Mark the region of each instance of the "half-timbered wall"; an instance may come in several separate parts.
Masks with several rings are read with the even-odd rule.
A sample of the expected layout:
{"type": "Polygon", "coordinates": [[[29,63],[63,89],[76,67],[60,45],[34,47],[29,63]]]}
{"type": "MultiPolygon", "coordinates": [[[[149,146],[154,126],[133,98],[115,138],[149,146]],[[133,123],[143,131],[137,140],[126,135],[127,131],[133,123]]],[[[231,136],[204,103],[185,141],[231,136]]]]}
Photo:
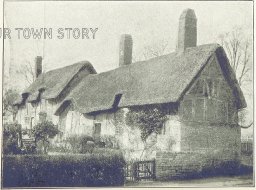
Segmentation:
{"type": "Polygon", "coordinates": [[[237,111],[234,98],[231,89],[226,80],[215,57],[213,57],[211,61],[202,72],[191,88],[184,97],[184,98],[181,102],[179,112],[181,123],[181,151],[199,151],[204,150],[220,152],[219,154],[224,153],[223,157],[229,155],[231,159],[240,154],[240,141],[241,131],[237,124],[238,120],[237,111]]]}

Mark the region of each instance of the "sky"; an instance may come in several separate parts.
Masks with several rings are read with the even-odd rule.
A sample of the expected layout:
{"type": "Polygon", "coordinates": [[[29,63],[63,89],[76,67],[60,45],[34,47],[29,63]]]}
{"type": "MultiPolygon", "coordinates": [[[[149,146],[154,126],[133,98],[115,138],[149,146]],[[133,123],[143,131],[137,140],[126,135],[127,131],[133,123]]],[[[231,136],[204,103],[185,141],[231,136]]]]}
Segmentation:
{"type": "Polygon", "coordinates": [[[197,44],[218,43],[217,38],[219,34],[232,31],[234,27],[242,27],[245,33],[252,36],[253,30],[253,1],[217,1],[213,2],[207,1],[161,1],[135,1],[131,2],[127,1],[96,2],[90,1],[44,1],[35,1],[11,2],[5,1],[4,11],[5,13],[5,27],[11,28],[12,34],[12,39],[5,41],[5,61],[6,63],[5,72],[9,73],[11,67],[11,83],[21,89],[25,87],[24,78],[17,76],[13,70],[23,66],[28,62],[34,63],[35,57],[39,55],[43,56],[43,69],[46,71],[65,66],[84,60],[90,61],[98,73],[110,70],[118,67],[118,53],[119,39],[122,33],[131,34],[133,39],[133,55],[138,55],[143,51],[144,47],[163,41],[168,41],[168,51],[173,52],[175,49],[177,38],[179,17],[183,10],[187,8],[194,9],[197,19],[197,44]],[[94,39],[57,39],[54,34],[52,39],[41,40],[25,39],[18,39],[15,33],[15,28],[51,28],[56,31],[60,28],[98,28],[94,39]]]}
{"type": "Polygon", "coordinates": [[[5,26],[12,28],[13,33],[15,28],[51,28],[55,31],[59,28],[98,28],[94,39],[66,39],[36,40],[30,39],[18,40],[16,36],[12,36],[11,42],[13,47],[12,53],[14,64],[22,64],[26,59],[32,61],[37,54],[44,55],[44,62],[47,66],[47,70],[72,64],[81,60],[87,60],[91,62],[99,73],[118,67],[118,52],[119,38],[121,34],[127,33],[132,35],[134,44],[134,54],[138,53],[147,45],[156,43],[164,39],[168,41],[170,51],[174,50],[176,45],[178,26],[178,20],[181,13],[184,9],[189,8],[194,9],[198,20],[198,44],[215,43],[217,35],[221,33],[231,31],[234,26],[243,26],[247,32],[252,32],[252,2],[208,2],[155,2],[151,1],[147,2],[94,2],[90,1],[84,2],[79,1],[73,2],[68,1],[64,2],[57,1],[57,2],[48,1],[44,2],[5,2],[5,26]]]}

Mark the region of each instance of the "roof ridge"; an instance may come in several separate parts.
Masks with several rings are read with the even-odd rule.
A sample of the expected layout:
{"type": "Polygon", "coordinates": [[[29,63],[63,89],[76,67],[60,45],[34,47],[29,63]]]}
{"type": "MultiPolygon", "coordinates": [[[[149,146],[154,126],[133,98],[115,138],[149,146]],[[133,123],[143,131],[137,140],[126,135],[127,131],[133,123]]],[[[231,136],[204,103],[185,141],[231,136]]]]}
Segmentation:
{"type": "Polygon", "coordinates": [[[62,90],[66,87],[73,78],[82,68],[86,68],[89,72],[90,73],[96,73],[96,71],[90,62],[86,60],[82,61],[80,61],[70,65],[63,67],[51,70],[47,72],[43,73],[27,88],[21,93],[24,94],[24,93],[33,94],[36,90],[37,92],[40,88],[44,88],[46,89],[44,97],[46,99],[50,97],[57,97],[62,90]]]}
{"type": "MultiPolygon", "coordinates": [[[[181,55],[184,53],[185,53],[189,50],[191,50],[202,47],[209,46],[216,46],[216,48],[221,46],[217,43],[207,43],[209,44],[204,44],[193,47],[190,47],[186,48],[186,49],[181,55]]],[[[173,54],[177,53],[178,55],[178,51],[175,51],[165,54],[155,57],[154,57],[140,61],[135,62],[131,63],[133,64],[141,62],[145,62],[153,60],[159,58],[170,55],[171,54],[173,54]]]]}
{"type": "MultiPolygon", "coordinates": [[[[102,74],[108,73],[116,70],[127,68],[135,66],[136,68],[136,64],[146,63],[147,62],[154,61],[154,60],[163,58],[171,55],[172,54],[178,54],[177,50],[160,56],[150,58],[145,60],[134,62],[133,62],[129,65],[125,65],[121,67],[114,68],[114,69],[98,73],[93,76],[98,76],[102,74]]],[[[199,45],[195,47],[190,47],[185,50],[182,54],[179,54],[179,56],[181,56],[187,52],[192,50],[194,49],[201,48],[207,46],[211,46],[215,47],[214,50],[218,48],[218,47],[222,47],[217,43],[207,43],[209,44],[205,44],[199,45]]],[[[90,75],[92,75],[91,73],[90,75]]]]}
{"type": "Polygon", "coordinates": [[[48,71],[44,73],[41,74],[43,74],[50,73],[48,72],[53,72],[57,70],[66,68],[71,67],[77,65],[81,65],[79,64],[84,65],[88,64],[92,65],[89,61],[85,60],[83,61],[75,62],[75,63],[65,66],[53,69],[48,71]]]}

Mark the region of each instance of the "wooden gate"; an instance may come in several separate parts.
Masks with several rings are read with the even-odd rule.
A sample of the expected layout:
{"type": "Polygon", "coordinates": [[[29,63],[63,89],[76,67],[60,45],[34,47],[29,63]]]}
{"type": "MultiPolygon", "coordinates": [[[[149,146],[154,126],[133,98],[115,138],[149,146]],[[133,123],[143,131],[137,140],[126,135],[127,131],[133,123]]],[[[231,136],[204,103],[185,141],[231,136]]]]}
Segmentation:
{"type": "Polygon", "coordinates": [[[241,153],[244,154],[249,155],[253,154],[253,142],[251,141],[246,140],[248,141],[241,142],[241,153]]]}
{"type": "Polygon", "coordinates": [[[126,180],[131,181],[149,180],[155,180],[156,174],[155,160],[137,160],[133,161],[127,162],[125,169],[125,174],[126,180]]]}

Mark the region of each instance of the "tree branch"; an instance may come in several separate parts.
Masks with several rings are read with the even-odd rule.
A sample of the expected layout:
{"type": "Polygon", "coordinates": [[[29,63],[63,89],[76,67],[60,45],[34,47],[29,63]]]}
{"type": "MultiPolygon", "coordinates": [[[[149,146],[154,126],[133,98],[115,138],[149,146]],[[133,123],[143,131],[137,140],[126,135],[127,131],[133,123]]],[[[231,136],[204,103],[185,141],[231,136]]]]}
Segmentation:
{"type": "Polygon", "coordinates": [[[253,122],[248,125],[247,126],[239,125],[241,128],[246,129],[252,126],[253,124],[253,122]]]}

